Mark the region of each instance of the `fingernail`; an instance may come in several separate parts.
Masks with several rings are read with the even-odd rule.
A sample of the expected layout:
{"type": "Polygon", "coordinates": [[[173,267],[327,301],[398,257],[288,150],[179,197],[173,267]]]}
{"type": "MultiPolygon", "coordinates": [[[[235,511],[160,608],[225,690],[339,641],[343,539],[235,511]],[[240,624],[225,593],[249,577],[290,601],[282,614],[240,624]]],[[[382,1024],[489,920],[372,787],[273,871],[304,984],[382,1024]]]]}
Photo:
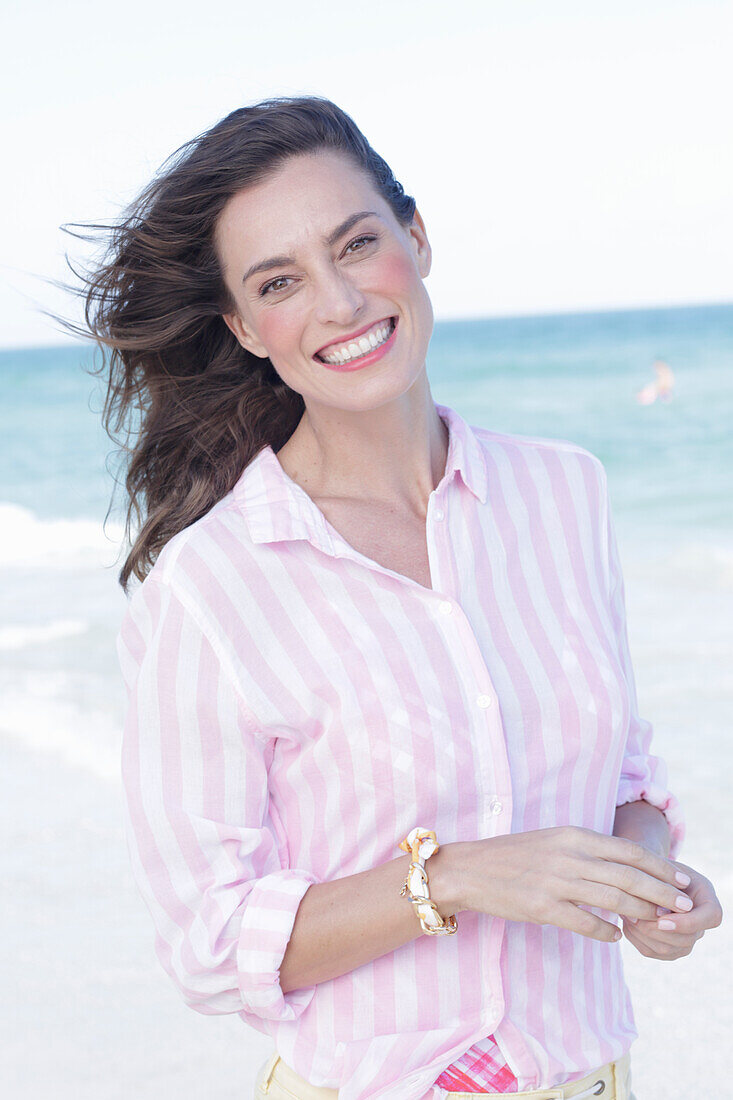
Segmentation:
{"type": "Polygon", "coordinates": [[[693,903],[691,898],[686,895],[679,895],[676,899],[676,907],[684,910],[685,911],[689,911],[693,907],[693,903]]]}
{"type": "Polygon", "coordinates": [[[627,919],[632,923],[636,924],[638,922],[638,918],[628,917],[627,919]]]}
{"type": "Polygon", "coordinates": [[[670,920],[666,919],[660,919],[658,922],[658,928],[661,930],[674,930],[676,926],[674,922],[670,920]]]}
{"type": "Polygon", "coordinates": [[[657,916],[661,916],[671,911],[667,908],[662,906],[657,906],[656,913],[657,911],[657,916]]]}
{"type": "Polygon", "coordinates": [[[621,930],[617,929],[615,933],[614,934],[614,940],[617,941],[621,938],[622,934],[621,930]]]}
{"type": "Polygon", "coordinates": [[[689,885],[691,880],[690,877],[686,874],[679,871],[675,873],[675,877],[677,881],[680,885],[685,886],[689,885]]]}

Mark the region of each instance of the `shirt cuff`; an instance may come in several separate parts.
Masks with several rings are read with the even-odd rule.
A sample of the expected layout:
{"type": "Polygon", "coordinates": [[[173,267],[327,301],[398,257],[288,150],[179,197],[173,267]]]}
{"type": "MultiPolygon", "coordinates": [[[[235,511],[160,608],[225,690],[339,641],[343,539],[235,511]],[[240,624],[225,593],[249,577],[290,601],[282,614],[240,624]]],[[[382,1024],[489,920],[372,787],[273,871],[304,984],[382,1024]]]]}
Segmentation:
{"type": "Polygon", "coordinates": [[[257,880],[249,894],[242,921],[237,950],[238,984],[246,1011],[264,1019],[284,1021],[297,1019],[307,1007],[315,994],[315,985],[284,994],[279,982],[279,971],[292,931],[298,907],[308,888],[319,881],[307,872],[290,869],[284,869],[257,880]]]}
{"type": "Polygon", "coordinates": [[[676,860],[686,833],[684,814],[677,797],[664,788],[647,781],[639,780],[622,779],[619,784],[616,807],[635,801],[644,800],[664,813],[669,828],[670,838],[669,859],[676,860]]]}

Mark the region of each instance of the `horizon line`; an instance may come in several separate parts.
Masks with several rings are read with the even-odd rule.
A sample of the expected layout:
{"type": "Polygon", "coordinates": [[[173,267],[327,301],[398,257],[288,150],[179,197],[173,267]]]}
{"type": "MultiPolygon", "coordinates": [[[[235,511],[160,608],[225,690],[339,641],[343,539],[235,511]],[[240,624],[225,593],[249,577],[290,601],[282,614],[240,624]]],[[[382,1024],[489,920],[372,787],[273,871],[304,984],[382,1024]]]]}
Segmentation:
{"type": "MultiPolygon", "coordinates": [[[[516,311],[493,314],[447,315],[435,317],[435,324],[472,323],[484,321],[522,320],[627,313],[656,312],[733,307],[733,299],[639,305],[591,306],[544,310],[536,312],[516,311]]],[[[60,348],[97,346],[97,342],[91,336],[86,340],[76,340],[70,339],[57,342],[18,344],[0,344],[0,352],[6,352],[60,348]]]]}

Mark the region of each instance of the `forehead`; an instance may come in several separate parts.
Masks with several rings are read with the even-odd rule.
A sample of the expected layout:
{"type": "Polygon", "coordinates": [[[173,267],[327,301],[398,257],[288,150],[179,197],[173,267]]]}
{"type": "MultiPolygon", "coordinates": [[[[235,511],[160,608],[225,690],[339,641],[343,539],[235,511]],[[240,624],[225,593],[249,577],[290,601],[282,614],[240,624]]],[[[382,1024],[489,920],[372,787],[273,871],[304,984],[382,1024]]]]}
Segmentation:
{"type": "Polygon", "coordinates": [[[389,206],[376,189],[368,174],[344,155],[329,151],[290,157],[265,179],[235,194],[224,206],[216,226],[216,240],[223,259],[235,252],[239,259],[243,252],[258,260],[261,250],[293,253],[314,235],[325,236],[341,221],[356,211],[370,209],[386,219],[391,213],[389,206]]]}

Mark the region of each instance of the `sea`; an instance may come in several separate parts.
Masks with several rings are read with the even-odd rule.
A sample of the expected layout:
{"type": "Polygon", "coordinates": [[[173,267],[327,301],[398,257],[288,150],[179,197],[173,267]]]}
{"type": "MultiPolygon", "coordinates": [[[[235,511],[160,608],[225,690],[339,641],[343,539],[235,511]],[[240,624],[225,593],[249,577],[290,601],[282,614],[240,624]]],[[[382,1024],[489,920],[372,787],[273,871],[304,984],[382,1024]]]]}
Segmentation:
{"type": "MultiPolygon", "coordinates": [[[[733,580],[733,305],[704,306],[436,322],[427,358],[433,399],[457,409],[472,424],[504,432],[574,441],[596,454],[605,465],[626,583],[630,633],[645,664],[643,688],[652,699],[664,683],[708,685],[707,711],[712,717],[718,701],[728,690],[733,644],[722,611],[731,607],[733,580]],[[662,359],[675,376],[671,397],[643,404],[638,395],[654,378],[653,362],[662,359]]],[[[103,381],[91,371],[101,360],[91,344],[0,351],[2,451],[0,455],[0,691],[3,702],[0,727],[19,740],[62,754],[104,776],[116,776],[122,701],[113,641],[125,604],[116,577],[122,562],[124,493],[122,457],[102,428],[103,381]]]]}
{"type": "MultiPolygon", "coordinates": [[[[207,1028],[179,1002],[153,956],[152,927],[130,880],[121,827],[119,757],[126,701],[114,643],[127,601],[117,581],[123,558],[123,457],[102,429],[103,383],[91,370],[100,358],[91,345],[0,350],[0,743],[8,785],[0,806],[4,837],[2,872],[11,920],[5,935],[16,1051],[7,1086],[15,1096],[158,1097],[161,1080],[183,1100],[209,1091],[233,1097],[232,1080],[245,1087],[268,1052],[262,1037],[228,1017],[207,1028]],[[30,1049],[39,1030],[56,1052],[45,1070],[30,1049]]],[[[456,409],[471,424],[503,432],[574,441],[597,455],[606,467],[625,584],[628,632],[641,713],[653,726],[652,751],[661,757],[687,818],[687,837],[679,858],[714,881],[724,905],[733,900],[731,788],[733,692],[733,304],[437,322],[427,357],[433,399],[456,409]],[[672,371],[672,391],[649,400],[659,359],[672,371]]],[[[634,1048],[639,1100],[708,1094],[692,1052],[683,1065],[669,1047],[685,1005],[685,1030],[677,1036],[689,1052],[704,1048],[710,1087],[722,1076],[733,1018],[731,996],[717,997],[713,1013],[706,990],[718,985],[723,945],[732,938],[724,929],[710,931],[689,959],[661,966],[623,944],[641,1039],[634,1048]]]]}

